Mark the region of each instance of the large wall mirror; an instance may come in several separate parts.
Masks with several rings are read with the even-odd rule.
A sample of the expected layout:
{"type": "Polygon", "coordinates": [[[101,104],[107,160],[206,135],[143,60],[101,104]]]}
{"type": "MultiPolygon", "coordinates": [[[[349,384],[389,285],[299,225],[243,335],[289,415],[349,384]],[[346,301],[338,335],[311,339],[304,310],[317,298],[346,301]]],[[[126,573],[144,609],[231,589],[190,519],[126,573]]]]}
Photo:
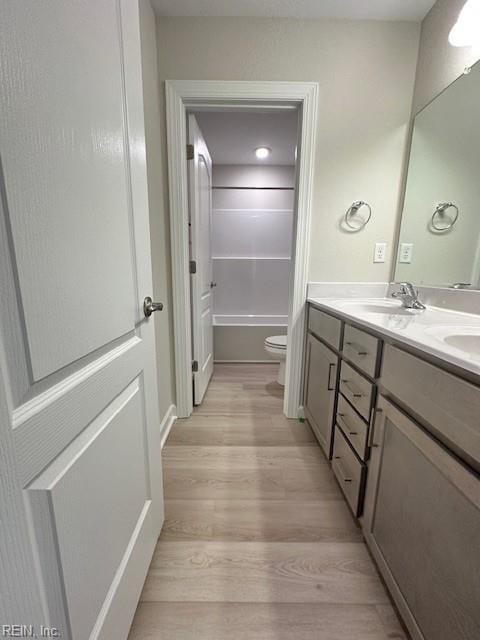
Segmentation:
{"type": "Polygon", "coordinates": [[[480,63],[477,63],[471,70],[453,83],[415,117],[395,276],[396,281],[408,281],[424,285],[480,288],[480,63]]]}

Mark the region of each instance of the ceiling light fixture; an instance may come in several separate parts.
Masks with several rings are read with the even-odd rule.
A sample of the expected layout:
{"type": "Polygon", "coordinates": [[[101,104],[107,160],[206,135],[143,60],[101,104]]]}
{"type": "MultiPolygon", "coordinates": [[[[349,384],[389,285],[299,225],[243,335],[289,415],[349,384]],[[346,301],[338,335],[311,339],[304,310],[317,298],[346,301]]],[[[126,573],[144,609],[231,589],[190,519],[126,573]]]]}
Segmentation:
{"type": "Polygon", "coordinates": [[[480,0],[467,0],[459,15],[457,20],[450,32],[449,37],[449,42],[452,46],[459,47],[479,46],[480,42],[480,0]]]}
{"type": "Polygon", "coordinates": [[[271,149],[267,147],[259,147],[255,149],[255,154],[258,159],[266,159],[271,153],[271,149]]]}

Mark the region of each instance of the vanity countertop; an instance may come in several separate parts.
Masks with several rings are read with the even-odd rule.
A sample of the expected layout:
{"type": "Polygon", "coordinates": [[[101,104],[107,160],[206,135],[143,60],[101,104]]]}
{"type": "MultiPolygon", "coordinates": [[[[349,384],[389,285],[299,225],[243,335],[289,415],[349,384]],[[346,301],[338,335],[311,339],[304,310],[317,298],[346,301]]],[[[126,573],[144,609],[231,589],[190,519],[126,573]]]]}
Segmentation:
{"type": "Polygon", "coordinates": [[[402,307],[401,302],[385,298],[332,298],[308,297],[308,302],[323,310],[394,341],[412,347],[417,351],[423,352],[455,367],[474,375],[476,383],[480,383],[480,315],[476,315],[432,306],[421,312],[409,310],[402,307]]]}

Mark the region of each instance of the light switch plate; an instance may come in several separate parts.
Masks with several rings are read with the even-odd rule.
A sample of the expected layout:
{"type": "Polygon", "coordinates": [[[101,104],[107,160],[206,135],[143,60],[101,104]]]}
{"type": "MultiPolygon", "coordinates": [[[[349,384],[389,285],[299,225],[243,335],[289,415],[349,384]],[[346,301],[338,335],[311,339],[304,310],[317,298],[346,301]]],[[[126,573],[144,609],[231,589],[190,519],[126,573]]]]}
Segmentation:
{"type": "Polygon", "coordinates": [[[408,264],[412,262],[413,247],[413,243],[400,243],[399,259],[399,263],[408,264]]]}
{"type": "Polygon", "coordinates": [[[379,243],[375,243],[374,257],[374,263],[383,263],[386,261],[386,257],[387,243],[383,242],[379,243]]]}

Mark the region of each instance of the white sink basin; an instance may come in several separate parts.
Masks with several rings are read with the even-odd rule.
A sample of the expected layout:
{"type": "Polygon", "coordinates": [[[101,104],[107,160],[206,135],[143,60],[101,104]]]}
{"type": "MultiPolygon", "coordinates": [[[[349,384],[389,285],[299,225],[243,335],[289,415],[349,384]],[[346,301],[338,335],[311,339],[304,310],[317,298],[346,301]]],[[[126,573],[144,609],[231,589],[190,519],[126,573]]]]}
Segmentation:
{"type": "Polygon", "coordinates": [[[335,301],[335,305],[351,312],[356,311],[361,312],[392,315],[411,315],[419,312],[417,311],[404,308],[400,302],[392,300],[381,299],[375,300],[360,300],[351,299],[347,300],[343,300],[335,301]]]}
{"type": "Polygon", "coordinates": [[[451,346],[458,349],[466,352],[474,356],[480,356],[480,335],[467,335],[459,334],[457,335],[452,335],[445,338],[445,342],[451,346]]]}
{"type": "Polygon", "coordinates": [[[425,329],[426,333],[443,343],[473,357],[480,357],[480,328],[473,326],[438,326],[425,329]]]}
{"type": "Polygon", "coordinates": [[[448,362],[474,374],[480,378],[480,315],[429,305],[425,311],[410,310],[403,307],[401,301],[385,297],[345,298],[317,298],[313,297],[309,300],[327,311],[336,312],[348,322],[353,321],[364,327],[366,331],[374,331],[448,362]]]}

